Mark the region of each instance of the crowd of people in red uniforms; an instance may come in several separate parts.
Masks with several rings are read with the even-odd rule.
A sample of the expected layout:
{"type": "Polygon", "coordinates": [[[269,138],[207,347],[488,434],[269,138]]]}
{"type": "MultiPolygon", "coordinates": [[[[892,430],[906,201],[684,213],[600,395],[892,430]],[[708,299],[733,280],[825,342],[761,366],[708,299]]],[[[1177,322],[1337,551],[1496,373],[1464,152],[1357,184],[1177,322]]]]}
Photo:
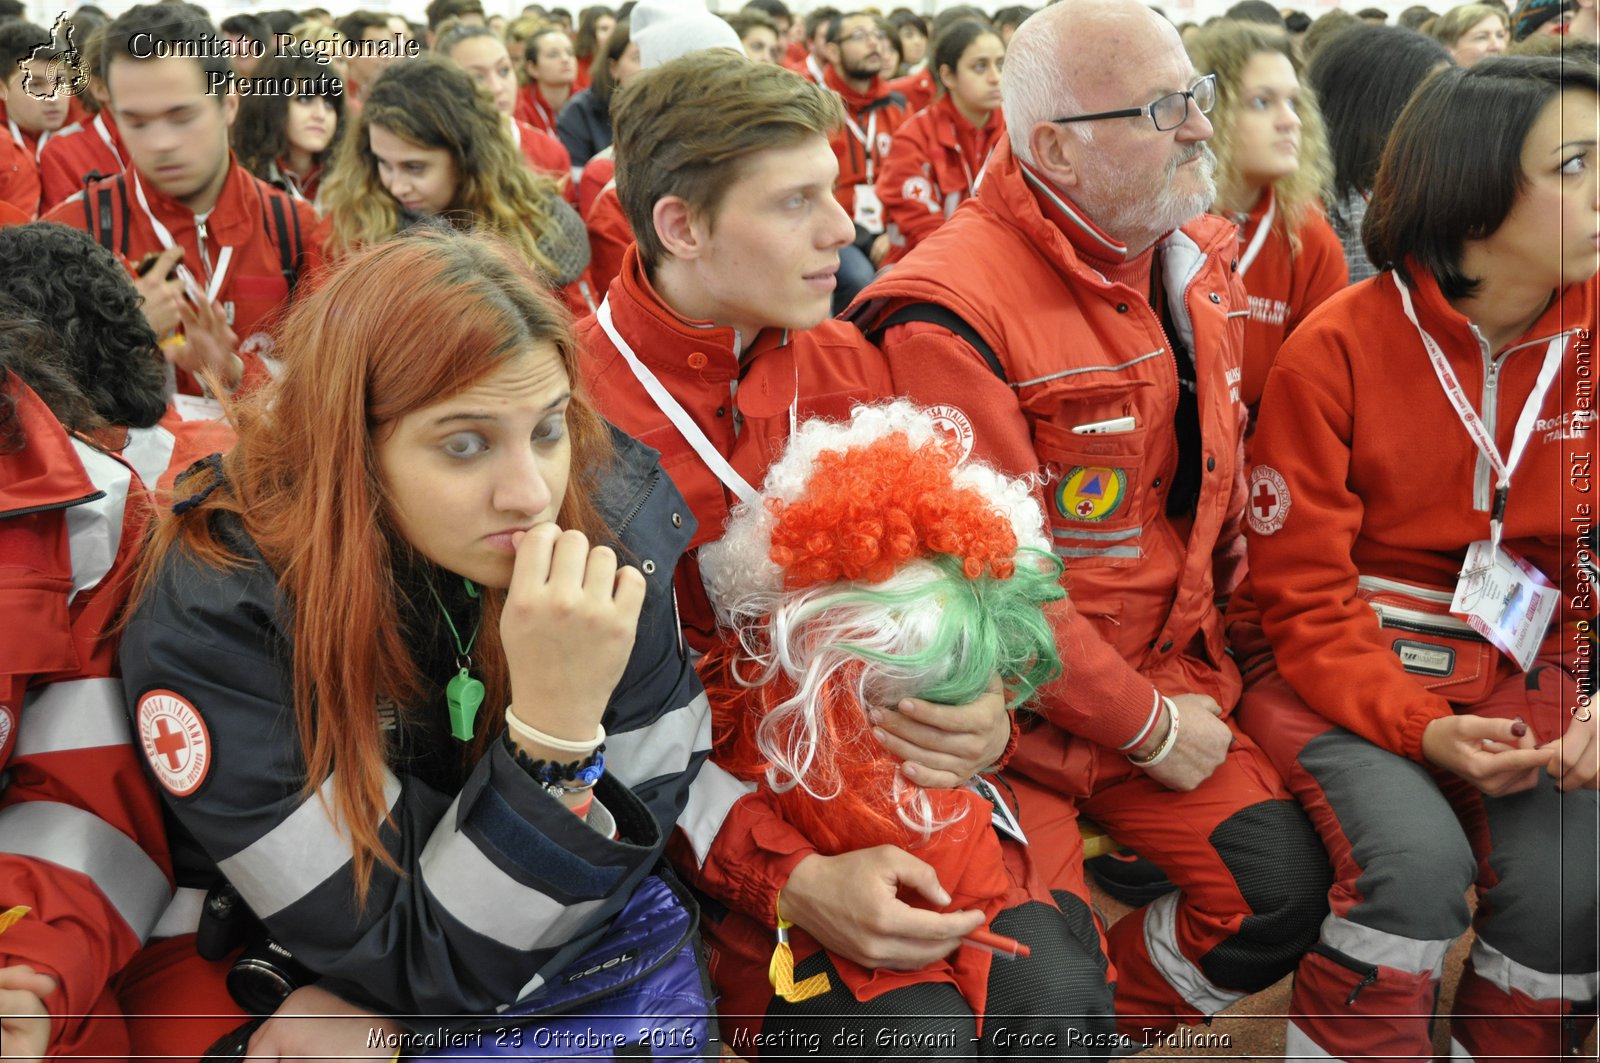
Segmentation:
{"type": "MultiPolygon", "coordinates": [[[[172,550],[181,513],[261,481],[260,450],[234,452],[234,409],[260,434],[296,354],[331,349],[305,311],[378,319],[389,293],[338,280],[403,246],[490,308],[482,278],[536,277],[556,353],[531,390],[493,356],[438,386],[461,422],[546,400],[576,426],[593,411],[655,454],[674,491],[643,510],[683,552],[602,562],[645,574],[644,626],[660,605],[680,630],[638,639],[689,664],[724,637],[697,560],[804,420],[899,396],[933,411],[963,455],[1033,486],[1069,596],[1048,611],[1064,673],[1013,712],[998,686],[968,705],[865,706],[877,739],[920,787],[974,786],[996,810],[984,873],[1006,899],[994,925],[1035,952],[991,965],[979,992],[942,962],[989,923],[958,905],[913,847],[828,852],[770,811],[699,732],[694,671],[622,674],[605,717],[613,772],[660,823],[653,840],[700,899],[705,958],[729,1044],[747,1058],[1000,1058],[1051,1050],[1102,1059],[1158,1042],[1293,974],[1286,1049],[1293,1059],[1427,1056],[1445,953],[1475,932],[1448,1029],[1454,1059],[1551,1059],[1592,1039],[1600,990],[1594,556],[1592,343],[1600,266],[1600,76],[1587,0],[1463,6],[1418,29],[1358,24],[1300,33],[1260,0],[1182,28],[1134,0],[1061,0],[1039,11],[792,11],[770,0],[723,18],[688,0],[490,18],[479,0],[432,0],[424,26],[370,11],[211,17],[187,2],[74,12],[71,39],[0,0],[0,262],[0,602],[17,636],[0,641],[0,914],[0,1014],[7,1056],[194,1057],[249,1018],[194,941],[205,892],[229,880],[254,903],[285,890],[210,844],[218,819],[148,706],[175,697],[206,742],[224,742],[183,659],[116,661],[126,618],[156,609],[147,540],[172,550]],[[1088,904],[1087,874],[1114,888],[1119,867],[1140,866],[1151,899],[1108,927],[1088,904]],[[671,785],[628,773],[645,720],[674,752],[671,785]],[[265,58],[143,53],[134,41],[261,44],[265,58]],[[1079,838],[1087,818],[1130,850],[1122,865],[1086,868],[1079,838]],[[447,232],[498,257],[422,247],[447,232]],[[214,93],[226,74],[289,90],[214,93]],[[1369,82],[1349,77],[1366,56],[1386,57],[1369,82]]],[[[465,576],[470,599],[432,591],[468,670],[474,657],[450,617],[497,587],[439,553],[382,459],[429,405],[391,408],[301,366],[293,387],[367,411],[327,452],[369,472],[399,596],[465,576]]],[[[409,998],[383,992],[396,953],[355,942],[250,1035],[258,1056],[314,1046],[355,1058],[362,1024],[395,1023],[415,1000],[507,1006],[529,987],[472,985],[409,998]]],[[[522,531],[552,520],[591,535],[615,501],[593,438],[576,429],[571,485],[549,457],[567,431],[541,412],[531,445],[453,427],[445,470],[503,449],[483,504],[522,531]],[[532,481],[570,492],[532,506],[532,481]]],[[[552,744],[499,754],[499,705],[472,746],[332,746],[322,767],[358,763],[382,779],[465,780],[524,767],[632,861],[627,823],[563,791],[552,744]]],[[[359,884],[402,845],[376,829],[346,841],[316,858],[359,884]]],[[[243,520],[245,551],[295,536],[243,520]]],[[[421,902],[395,911],[433,932],[441,914],[421,902]]],[[[361,332],[374,365],[394,338],[361,332]]],[[[265,929],[316,926],[315,909],[265,929]]]]}

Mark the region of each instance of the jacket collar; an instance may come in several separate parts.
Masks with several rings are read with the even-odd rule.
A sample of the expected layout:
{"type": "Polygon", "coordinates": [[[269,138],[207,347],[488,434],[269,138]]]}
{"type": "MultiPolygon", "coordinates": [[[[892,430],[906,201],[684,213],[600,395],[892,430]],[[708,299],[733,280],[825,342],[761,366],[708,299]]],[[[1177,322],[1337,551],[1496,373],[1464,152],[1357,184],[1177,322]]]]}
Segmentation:
{"type": "MultiPolygon", "coordinates": [[[[228,170],[218,200],[207,216],[207,230],[210,237],[219,244],[236,246],[245,243],[260,225],[260,203],[253,176],[240,165],[230,151],[228,157],[228,170]]],[[[175,235],[194,229],[196,215],[194,211],[158,189],[147,177],[139,174],[139,181],[151,211],[175,235]]],[[[133,190],[129,187],[130,209],[136,217],[142,214],[133,190]]]]}
{"type": "MultiPolygon", "coordinates": [[[[1454,308],[1442,294],[1435,279],[1414,259],[1407,260],[1413,304],[1419,324],[1448,352],[1460,349],[1478,351],[1481,345],[1480,334],[1472,322],[1454,308]]],[[[1559,291],[1533,325],[1502,351],[1489,353],[1499,356],[1522,347],[1546,343],[1555,336],[1573,331],[1594,320],[1597,280],[1592,276],[1587,282],[1569,285],[1559,291]]],[[[1395,284],[1397,302],[1399,278],[1393,271],[1385,271],[1374,283],[1395,284]]]]}
{"type": "Polygon", "coordinates": [[[854,116],[873,106],[883,106],[890,98],[890,89],[881,77],[873,76],[866,93],[859,93],[852,89],[839,75],[835,67],[829,64],[824,67],[824,84],[839,94],[844,101],[849,112],[854,116]]]}
{"type": "Polygon", "coordinates": [[[957,109],[947,93],[938,96],[928,108],[934,121],[936,141],[946,149],[964,151],[976,177],[986,157],[1005,130],[1003,115],[998,109],[992,114],[987,124],[981,128],[973,126],[957,109]]]}
{"type": "Polygon", "coordinates": [[[0,387],[11,400],[25,436],[25,444],[20,451],[0,455],[0,518],[45,510],[62,508],[92,499],[100,494],[77,456],[69,436],[38,396],[13,375],[0,371],[0,387]]]}
{"type": "Polygon", "coordinates": [[[1016,164],[1040,212],[1041,217],[1059,231],[1081,256],[1104,261],[1119,262],[1128,258],[1128,247],[1104,232],[1075,204],[1029,166],[1017,159],[1016,164]]]}
{"type": "MultiPolygon", "coordinates": [[[[742,372],[740,350],[742,339],[736,329],[684,316],[668,306],[647,278],[635,244],[626,249],[621,268],[608,293],[614,324],[642,361],[658,373],[691,374],[707,382],[727,382],[738,378],[742,372]],[[698,368],[688,366],[682,354],[687,349],[705,354],[707,364],[698,368]]],[[[745,367],[765,351],[788,344],[789,332],[783,328],[764,328],[745,351],[742,361],[745,367]]]]}

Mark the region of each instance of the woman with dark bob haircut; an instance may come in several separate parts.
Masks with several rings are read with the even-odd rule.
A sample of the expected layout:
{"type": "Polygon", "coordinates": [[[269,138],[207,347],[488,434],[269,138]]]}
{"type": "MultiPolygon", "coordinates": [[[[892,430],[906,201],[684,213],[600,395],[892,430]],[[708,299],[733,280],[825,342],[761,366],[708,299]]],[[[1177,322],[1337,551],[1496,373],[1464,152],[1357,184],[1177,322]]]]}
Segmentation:
{"type": "Polygon", "coordinates": [[[271,56],[256,69],[255,77],[277,79],[280,86],[292,79],[303,92],[250,93],[241,96],[230,139],[241,164],[253,174],[305,202],[314,203],[344,117],[344,95],[331,67],[319,61],[312,52],[297,47],[271,56]],[[328,91],[310,91],[323,85],[329,86],[328,91]]]}
{"type": "Polygon", "coordinates": [[[1594,694],[1594,338],[1600,264],[1600,69],[1577,60],[1498,58],[1431,76],[1399,115],[1378,172],[1365,225],[1367,253],[1384,272],[1333,297],[1286,341],[1268,377],[1251,451],[1248,516],[1250,570],[1229,611],[1230,635],[1247,679],[1237,718],[1267,753],[1318,827],[1336,870],[1328,917],[1296,979],[1295,998],[1344,999],[1348,1008],[1291,1022],[1287,1055],[1326,1059],[1432,1057],[1431,1024],[1446,953],[1470,925],[1476,933],[1454,1001],[1450,1050],[1455,1059],[1554,1058],[1576,1052],[1594,1025],[1600,969],[1595,839],[1600,827],[1600,746],[1594,694]]]}
{"type": "MultiPolygon", "coordinates": [[[[402,1032],[405,1027],[360,1015],[493,1014],[559,973],[576,944],[607,925],[656,863],[710,742],[708,709],[678,636],[670,579],[694,521],[652,452],[608,427],[584,395],[570,318],[522,256],[495,236],[428,230],[358,252],[288,316],[279,339],[286,370],[271,388],[234,407],[238,445],[180,483],[179,500],[156,526],[139,576],[121,655],[126,702],[169,810],[183,828],[173,859],[201,890],[226,884],[317,982],[294,992],[250,1041],[250,1056],[363,1055],[371,1031],[402,1032]],[[346,1023],[299,1016],[349,1014],[346,1023]],[[173,753],[175,728],[192,737],[173,753]]],[[[170,946],[173,1010],[216,1010],[224,969],[205,964],[191,936],[170,946]]],[[[220,1030],[194,1030],[197,1042],[150,1053],[194,1059],[220,1030]]]]}
{"type": "Polygon", "coordinates": [[[1332,187],[1327,199],[1328,219],[1343,243],[1351,284],[1376,274],[1361,239],[1361,227],[1386,140],[1399,114],[1423,80],[1435,71],[1454,64],[1445,46],[1430,36],[1395,26],[1359,25],[1331,39],[1311,60],[1309,76],[1320,103],[1334,167],[1332,187]]]}

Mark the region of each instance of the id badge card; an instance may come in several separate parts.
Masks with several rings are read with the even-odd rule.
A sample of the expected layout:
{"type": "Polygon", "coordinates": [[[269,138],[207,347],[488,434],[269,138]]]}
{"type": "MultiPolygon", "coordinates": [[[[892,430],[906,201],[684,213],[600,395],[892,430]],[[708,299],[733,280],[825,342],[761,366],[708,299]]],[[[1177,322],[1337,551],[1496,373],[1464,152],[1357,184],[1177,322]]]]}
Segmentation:
{"type": "Polygon", "coordinates": [[[996,831],[1003,837],[1009,837],[1025,845],[1029,843],[1014,814],[1003,798],[998,789],[990,782],[980,776],[976,776],[968,782],[968,788],[983,797],[992,807],[992,823],[996,831]]]}
{"type": "Polygon", "coordinates": [[[1532,564],[1502,548],[1496,548],[1487,540],[1478,540],[1468,547],[1463,570],[1450,606],[1451,612],[1463,619],[1490,642],[1513,659],[1524,672],[1531,668],[1559,599],[1559,592],[1532,564]]]}
{"type": "Polygon", "coordinates": [[[173,407],[183,421],[206,421],[221,420],[224,416],[224,409],[216,399],[185,394],[173,394],[171,400],[173,407]]]}
{"type": "Polygon", "coordinates": [[[882,233],[885,229],[882,204],[872,184],[859,184],[854,187],[854,223],[874,234],[882,233]]]}

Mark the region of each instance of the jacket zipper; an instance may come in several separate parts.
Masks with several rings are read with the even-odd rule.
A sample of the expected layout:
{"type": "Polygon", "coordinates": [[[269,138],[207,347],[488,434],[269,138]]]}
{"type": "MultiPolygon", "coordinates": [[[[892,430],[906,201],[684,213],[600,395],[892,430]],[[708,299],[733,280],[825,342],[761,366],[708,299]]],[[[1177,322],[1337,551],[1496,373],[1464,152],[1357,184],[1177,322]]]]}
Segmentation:
{"type": "Polygon", "coordinates": [[[1376,602],[1369,603],[1379,620],[1380,627],[1387,630],[1396,630],[1482,642],[1485,638],[1468,624],[1455,618],[1376,602]]]}
{"type": "Polygon", "coordinates": [[[1357,588],[1371,591],[1404,594],[1425,601],[1435,602],[1447,606],[1452,601],[1454,596],[1452,592],[1423,587],[1396,580],[1373,576],[1359,576],[1357,588]]]}
{"type": "Polygon", "coordinates": [[[660,470],[656,469],[652,471],[649,479],[640,493],[635,499],[630,509],[615,529],[616,534],[620,536],[637,516],[649,500],[662,474],[660,470]]]}
{"type": "MultiPolygon", "coordinates": [[[[1506,363],[1513,354],[1549,341],[1560,333],[1525,342],[1506,349],[1497,358],[1491,355],[1486,341],[1476,325],[1468,325],[1479,346],[1480,356],[1484,370],[1484,382],[1480,406],[1480,416],[1490,438],[1495,438],[1497,433],[1498,405],[1497,394],[1498,378],[1506,363]]],[[[1480,452],[1476,455],[1473,491],[1473,505],[1475,510],[1489,512],[1492,504],[1492,469],[1486,457],[1480,452]]]]}

